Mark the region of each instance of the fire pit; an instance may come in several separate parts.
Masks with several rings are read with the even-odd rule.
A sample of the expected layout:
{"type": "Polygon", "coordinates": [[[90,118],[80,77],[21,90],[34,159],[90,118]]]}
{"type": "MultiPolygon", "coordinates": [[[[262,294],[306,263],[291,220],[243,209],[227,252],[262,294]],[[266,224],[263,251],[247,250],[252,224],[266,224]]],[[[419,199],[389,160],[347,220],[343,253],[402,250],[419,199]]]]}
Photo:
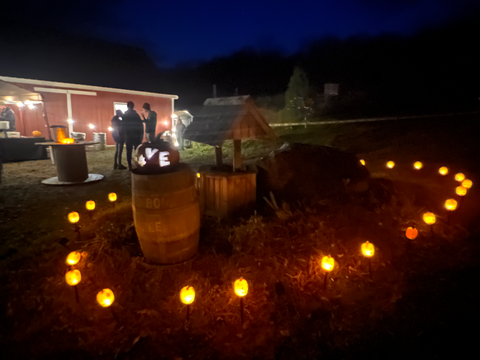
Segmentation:
{"type": "Polygon", "coordinates": [[[74,142],[74,140],[69,137],[57,142],[49,142],[37,143],[34,145],[45,146],[50,146],[52,150],[52,154],[55,161],[57,172],[57,176],[42,181],[43,184],[52,185],[73,185],[93,182],[102,180],[104,176],[99,174],[89,174],[86,157],[86,150],[85,146],[97,144],[97,142],[91,141],[86,141],[74,142]]]}

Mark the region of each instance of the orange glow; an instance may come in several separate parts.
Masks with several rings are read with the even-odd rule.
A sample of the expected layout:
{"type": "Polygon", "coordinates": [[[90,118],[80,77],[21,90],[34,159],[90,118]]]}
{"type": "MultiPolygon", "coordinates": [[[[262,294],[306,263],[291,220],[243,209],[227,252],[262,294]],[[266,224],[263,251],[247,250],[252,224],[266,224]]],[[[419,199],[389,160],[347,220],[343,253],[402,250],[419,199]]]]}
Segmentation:
{"type": "Polygon", "coordinates": [[[388,167],[386,168],[392,169],[395,165],[396,164],[392,161],[388,161],[386,166],[388,167]]]}
{"type": "Polygon", "coordinates": [[[423,214],[423,219],[426,224],[431,225],[435,224],[436,220],[436,215],[430,212],[426,212],[428,213],[423,214]]]}
{"type": "Polygon", "coordinates": [[[364,159],[362,159],[361,158],[360,163],[365,166],[366,163],[364,159]]]}
{"type": "Polygon", "coordinates": [[[62,140],[62,143],[65,144],[72,144],[76,141],[72,138],[66,138],[62,140]]]}
{"type": "Polygon", "coordinates": [[[373,244],[372,244],[367,241],[361,245],[361,250],[363,255],[368,258],[371,257],[373,257],[375,252],[375,248],[373,244]]]}
{"type": "Polygon", "coordinates": [[[86,209],[90,211],[94,210],[96,206],[95,202],[92,200],[90,200],[86,202],[86,209]]]}
{"type": "Polygon", "coordinates": [[[112,305],[115,299],[114,293],[109,289],[107,288],[102,290],[97,294],[96,301],[103,307],[108,307],[112,305]]]}
{"type": "Polygon", "coordinates": [[[78,212],[72,212],[68,214],[68,219],[70,223],[74,224],[78,222],[80,218],[80,217],[78,212]]]}
{"type": "Polygon", "coordinates": [[[117,196],[116,193],[112,193],[114,192],[108,194],[108,198],[110,202],[115,202],[117,200],[117,196]]]}
{"type": "Polygon", "coordinates": [[[473,186],[473,182],[471,181],[472,180],[466,179],[462,182],[462,186],[467,189],[469,189],[473,186]]]}
{"type": "Polygon", "coordinates": [[[405,234],[408,239],[412,240],[416,239],[418,235],[418,231],[417,229],[412,227],[408,227],[405,234]]]}
{"type": "Polygon", "coordinates": [[[193,303],[195,299],[195,291],[193,287],[191,286],[186,286],[182,288],[180,292],[180,299],[183,304],[188,305],[193,303]]]}
{"type": "Polygon", "coordinates": [[[445,203],[445,207],[448,211],[452,211],[456,210],[457,206],[457,201],[454,199],[447,199],[445,203]]]}
{"type": "Polygon", "coordinates": [[[440,168],[439,169],[439,174],[443,176],[447,175],[449,171],[450,170],[446,167],[444,166],[440,168]]]}
{"type": "Polygon", "coordinates": [[[414,163],[414,167],[415,169],[419,170],[424,167],[423,166],[422,162],[418,161],[414,163]]]}
{"type": "Polygon", "coordinates": [[[466,188],[462,186],[458,186],[457,188],[456,186],[456,194],[459,196],[465,196],[467,192],[467,189],[466,188]]]}
{"type": "Polygon", "coordinates": [[[74,251],[70,253],[69,253],[66,259],[66,264],[71,265],[75,265],[80,261],[81,257],[82,256],[80,252],[74,251]]]}
{"type": "Polygon", "coordinates": [[[248,283],[245,279],[241,278],[239,279],[237,279],[234,283],[234,290],[236,295],[240,297],[246,296],[248,292],[248,283]]]}
{"type": "Polygon", "coordinates": [[[465,175],[462,173],[457,173],[455,176],[455,180],[459,182],[461,182],[465,179],[465,175]]]}
{"type": "Polygon", "coordinates": [[[68,285],[73,286],[74,286],[78,285],[81,281],[81,272],[78,270],[70,270],[72,271],[68,271],[65,275],[65,279],[68,285]]]}
{"type": "Polygon", "coordinates": [[[322,258],[321,265],[323,269],[329,272],[332,271],[335,265],[335,263],[334,258],[333,258],[329,255],[327,256],[325,256],[322,258]]]}

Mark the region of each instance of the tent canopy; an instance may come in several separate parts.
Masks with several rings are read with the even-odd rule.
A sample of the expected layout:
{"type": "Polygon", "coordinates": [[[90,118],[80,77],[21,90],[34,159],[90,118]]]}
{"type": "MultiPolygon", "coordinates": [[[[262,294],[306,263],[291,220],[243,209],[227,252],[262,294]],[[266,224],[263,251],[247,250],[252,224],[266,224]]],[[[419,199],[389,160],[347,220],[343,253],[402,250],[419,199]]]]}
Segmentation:
{"type": "Polygon", "coordinates": [[[38,93],[30,91],[9,83],[0,80],[0,101],[4,103],[13,103],[31,101],[42,101],[41,95],[38,93]]]}

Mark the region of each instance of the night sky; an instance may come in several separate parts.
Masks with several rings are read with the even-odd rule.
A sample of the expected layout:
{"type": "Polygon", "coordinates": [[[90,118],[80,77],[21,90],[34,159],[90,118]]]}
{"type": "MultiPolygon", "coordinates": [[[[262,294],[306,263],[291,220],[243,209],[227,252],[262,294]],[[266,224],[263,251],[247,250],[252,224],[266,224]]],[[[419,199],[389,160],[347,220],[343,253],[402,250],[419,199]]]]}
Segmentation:
{"type": "Polygon", "coordinates": [[[114,0],[71,2],[58,3],[52,0],[46,0],[40,3],[31,3],[28,13],[24,11],[23,4],[7,4],[5,13],[11,14],[10,19],[19,20],[12,14],[20,14],[25,26],[52,26],[64,31],[71,31],[115,42],[143,47],[159,67],[170,67],[180,64],[193,64],[220,56],[226,56],[247,46],[262,51],[275,50],[289,55],[297,51],[312,40],[327,36],[342,38],[357,35],[368,35],[373,36],[385,33],[408,35],[422,28],[440,25],[462,17],[478,5],[478,0],[329,0],[264,1],[260,0],[228,1],[154,1],[138,0],[134,1],[114,0]]]}

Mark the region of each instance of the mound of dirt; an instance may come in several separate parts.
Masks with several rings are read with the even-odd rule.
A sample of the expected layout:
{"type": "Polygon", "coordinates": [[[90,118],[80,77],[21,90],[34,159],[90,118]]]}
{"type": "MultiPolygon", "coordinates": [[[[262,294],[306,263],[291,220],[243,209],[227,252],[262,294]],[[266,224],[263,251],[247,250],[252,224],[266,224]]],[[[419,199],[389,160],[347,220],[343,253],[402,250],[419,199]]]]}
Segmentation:
{"type": "Polygon", "coordinates": [[[286,143],[282,147],[263,158],[256,164],[258,172],[257,179],[257,187],[258,195],[263,196],[268,195],[270,191],[278,198],[286,200],[302,200],[329,196],[343,192],[364,192],[368,190],[369,171],[362,165],[355,155],[325,146],[318,146],[296,143],[290,144],[286,143]]]}

